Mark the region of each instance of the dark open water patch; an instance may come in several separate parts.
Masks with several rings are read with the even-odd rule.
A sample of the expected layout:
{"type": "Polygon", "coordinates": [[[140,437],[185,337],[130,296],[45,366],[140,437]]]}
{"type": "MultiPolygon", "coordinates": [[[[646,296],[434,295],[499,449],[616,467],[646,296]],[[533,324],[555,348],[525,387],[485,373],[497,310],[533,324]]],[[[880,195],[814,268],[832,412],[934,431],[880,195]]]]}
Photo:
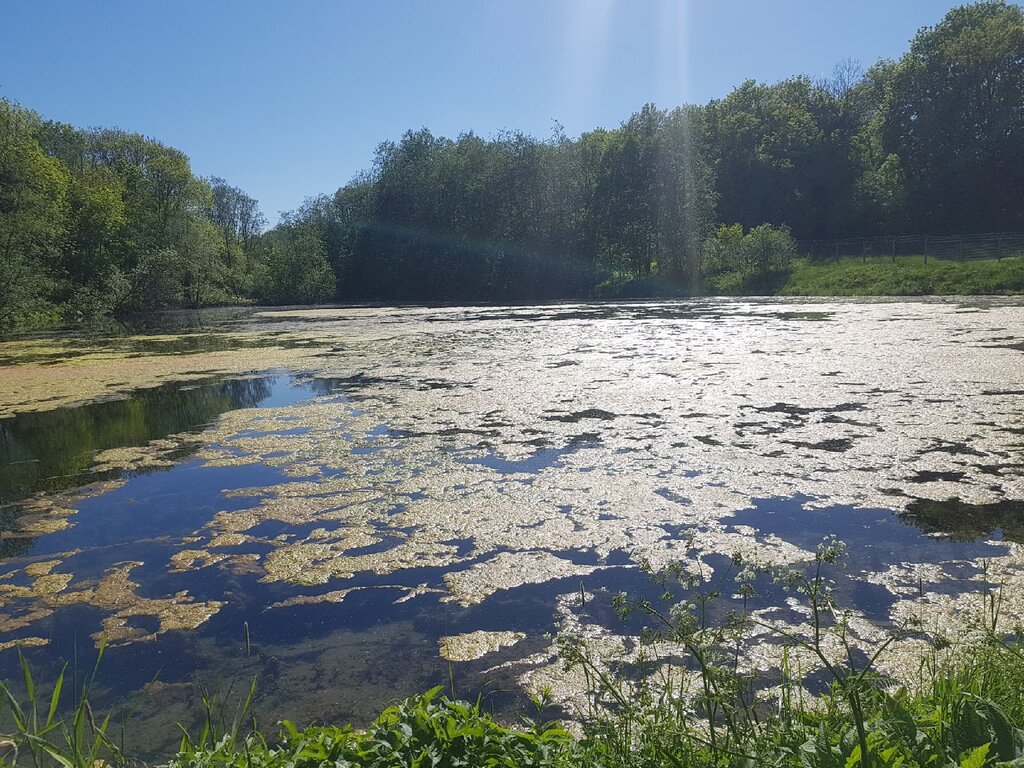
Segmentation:
{"type": "Polygon", "coordinates": [[[244,509],[253,506],[252,497],[224,495],[225,491],[288,482],[292,479],[276,468],[258,464],[223,467],[211,467],[198,460],[189,460],[170,468],[135,475],[123,486],[77,503],[78,513],[72,518],[73,526],[40,538],[32,552],[33,556],[43,556],[81,548],[109,547],[149,538],[160,537],[177,539],[191,534],[211,519],[216,512],[244,509]]]}
{"type": "Polygon", "coordinates": [[[758,499],[754,506],[736,513],[728,522],[756,527],[762,535],[773,534],[798,546],[812,551],[827,536],[835,536],[846,544],[855,557],[857,567],[867,570],[880,570],[891,564],[906,562],[915,563],[938,562],[953,559],[972,559],[1001,553],[1000,549],[984,541],[978,541],[980,536],[957,538],[933,534],[951,532],[934,518],[901,514],[887,509],[866,509],[842,505],[823,507],[809,505],[810,497],[758,499]]]}
{"type": "Polygon", "coordinates": [[[988,504],[968,504],[955,498],[942,501],[916,499],[909,503],[904,518],[926,532],[944,534],[957,541],[970,541],[995,536],[1019,543],[1024,543],[1024,501],[1006,500],[988,504]]]}
{"type": "Polygon", "coordinates": [[[503,474],[537,474],[546,469],[553,467],[560,466],[562,458],[576,452],[582,446],[570,445],[559,448],[541,448],[535,451],[525,458],[516,460],[507,459],[498,454],[494,450],[490,450],[483,456],[456,459],[464,464],[474,464],[484,466],[503,474]]]}

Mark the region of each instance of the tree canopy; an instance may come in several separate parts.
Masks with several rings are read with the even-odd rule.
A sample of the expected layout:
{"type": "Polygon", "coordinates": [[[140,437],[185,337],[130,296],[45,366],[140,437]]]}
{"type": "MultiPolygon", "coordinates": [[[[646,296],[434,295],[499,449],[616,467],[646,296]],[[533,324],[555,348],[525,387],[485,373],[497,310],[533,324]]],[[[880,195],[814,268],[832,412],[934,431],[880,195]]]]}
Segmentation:
{"type": "Polygon", "coordinates": [[[223,179],[196,177],[185,153],[141,135],[106,129],[83,130],[47,120],[15,103],[0,99],[0,312],[0,330],[120,311],[231,302],[303,303],[336,300],[405,301],[519,301],[593,296],[623,284],[687,294],[779,271],[766,243],[789,256],[792,239],[887,235],[1024,231],[1024,10],[1002,0],[989,0],[953,9],[936,25],[919,30],[905,56],[862,69],[855,61],[842,62],[820,82],[800,75],[774,84],[746,81],[720,100],[666,110],[647,104],[615,128],[599,128],[570,139],[557,123],[546,140],[509,130],[488,138],[469,132],[448,139],[423,128],[379,145],[370,168],[332,194],[313,197],[269,231],[255,199],[223,179]]]}

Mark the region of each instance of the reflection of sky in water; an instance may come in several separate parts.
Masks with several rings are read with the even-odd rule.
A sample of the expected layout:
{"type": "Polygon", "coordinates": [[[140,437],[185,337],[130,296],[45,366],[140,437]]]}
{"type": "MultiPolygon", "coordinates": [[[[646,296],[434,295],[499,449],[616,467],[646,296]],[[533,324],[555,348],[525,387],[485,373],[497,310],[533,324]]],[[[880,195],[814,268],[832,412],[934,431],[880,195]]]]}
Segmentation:
{"type": "MultiPolygon", "coordinates": [[[[634,559],[686,556],[683,540],[692,533],[708,567],[723,567],[725,547],[745,541],[766,552],[775,539],[807,552],[832,533],[849,544],[851,555],[836,587],[841,596],[874,619],[885,620],[897,596],[866,576],[899,564],[944,563],[950,578],[973,576],[972,560],[1005,555],[1003,543],[978,540],[1013,518],[1019,486],[1010,447],[1020,415],[1002,384],[989,369],[972,368],[970,381],[931,381],[929,360],[898,361],[884,372],[867,367],[882,337],[865,329],[865,308],[710,302],[498,309],[380,311],[376,327],[407,334],[333,351],[301,378],[282,374],[156,388],[121,401],[27,414],[0,423],[0,491],[8,501],[42,491],[56,494],[102,478],[118,480],[118,487],[72,500],[71,528],[38,537],[6,564],[12,585],[32,585],[24,566],[53,557],[64,560],[55,572],[76,575],[68,590],[84,588],[118,562],[143,561],[130,574],[139,596],[157,599],[181,593],[226,604],[194,632],[169,632],[152,641],[110,649],[106,682],[113,691],[135,690],[157,674],[165,683],[262,675],[266,711],[290,719],[368,718],[384,700],[446,681],[449,669],[437,656],[437,638],[477,630],[526,632],[529,639],[494,656],[507,661],[544,650],[543,634],[560,628],[553,609],[557,594],[651,590],[634,559]],[[363,558],[351,577],[329,575],[307,587],[267,578],[267,555],[290,546],[312,548],[327,561],[363,558]],[[187,432],[165,466],[91,472],[91,455],[108,448],[136,446],[187,432]],[[557,554],[563,575],[494,573],[498,557],[521,549],[557,554]],[[263,515],[237,529],[246,540],[212,547],[214,515],[251,510],[263,515]],[[452,572],[494,581],[480,602],[447,600],[452,572]],[[171,571],[171,556],[192,549],[214,556],[260,555],[256,566],[227,561],[171,571]],[[274,603],[342,591],[332,601],[268,609],[274,603]],[[950,511],[973,524],[948,538],[950,511]],[[940,499],[960,492],[975,495],[953,510],[940,499]],[[443,346],[416,339],[442,325],[443,346]],[[831,336],[841,326],[856,360],[831,336]],[[254,652],[244,655],[242,625],[248,625],[254,652]],[[450,553],[448,564],[426,557],[440,548],[450,553]],[[913,507],[916,493],[938,498],[913,507]]],[[[84,653],[104,616],[101,608],[74,604],[12,634],[50,640],[30,656],[41,663],[84,653]]],[[[239,313],[228,330],[345,326],[330,315],[264,317],[239,313]]],[[[937,313],[942,324],[956,323],[948,306],[912,305],[901,321],[876,316],[896,333],[937,313]]],[[[481,662],[457,672],[471,691],[495,678],[514,688],[514,675],[481,662]]],[[[619,631],[605,595],[589,605],[590,617],[619,631]]],[[[977,355],[1020,354],[1009,348],[973,345],[977,355]]],[[[139,615],[134,625],[155,632],[158,619],[139,615]]],[[[0,673],[10,674],[15,656],[3,652],[0,673]]],[[[998,335],[982,327],[972,330],[978,341],[998,335]]],[[[924,347],[902,347],[908,359],[924,347]]]]}
{"type": "Polygon", "coordinates": [[[276,469],[259,465],[232,467],[205,467],[201,461],[189,460],[170,468],[132,476],[124,486],[80,502],[73,527],[39,538],[32,552],[33,556],[53,555],[78,548],[118,545],[149,538],[168,537],[176,539],[191,534],[211,519],[216,512],[250,507],[252,499],[224,497],[223,491],[281,482],[287,479],[276,469]]]}

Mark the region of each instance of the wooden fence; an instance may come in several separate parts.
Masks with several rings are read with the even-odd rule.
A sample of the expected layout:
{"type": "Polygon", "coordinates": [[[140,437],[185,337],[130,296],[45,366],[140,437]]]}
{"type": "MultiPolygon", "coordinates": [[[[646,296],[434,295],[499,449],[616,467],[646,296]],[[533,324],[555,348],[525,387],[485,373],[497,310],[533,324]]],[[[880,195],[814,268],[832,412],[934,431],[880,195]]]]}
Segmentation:
{"type": "Polygon", "coordinates": [[[987,233],[985,234],[944,236],[885,236],[828,240],[805,240],[797,242],[798,252],[814,261],[859,258],[865,262],[889,259],[895,263],[901,257],[923,258],[926,264],[931,259],[960,261],[1024,256],[1024,233],[987,233]]]}

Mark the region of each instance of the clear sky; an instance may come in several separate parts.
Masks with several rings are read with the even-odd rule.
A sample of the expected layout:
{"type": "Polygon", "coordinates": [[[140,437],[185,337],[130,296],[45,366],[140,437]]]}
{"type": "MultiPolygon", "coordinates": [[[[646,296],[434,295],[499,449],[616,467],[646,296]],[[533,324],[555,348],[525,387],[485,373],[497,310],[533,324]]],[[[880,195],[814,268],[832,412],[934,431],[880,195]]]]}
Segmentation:
{"type": "Polygon", "coordinates": [[[81,126],[112,126],[149,135],[188,153],[197,174],[221,176],[256,197],[271,221],[315,193],[332,192],[370,164],[377,143],[423,125],[444,136],[470,130],[486,135],[507,127],[547,138],[556,118],[571,136],[599,126],[614,127],[648,101],[667,107],[719,98],[746,79],[776,81],[795,74],[826,75],[838,61],[852,57],[866,66],[883,57],[899,57],[918,28],[936,23],[955,2],[941,0],[189,0],[0,0],[0,94],[48,117],[81,126]]]}

